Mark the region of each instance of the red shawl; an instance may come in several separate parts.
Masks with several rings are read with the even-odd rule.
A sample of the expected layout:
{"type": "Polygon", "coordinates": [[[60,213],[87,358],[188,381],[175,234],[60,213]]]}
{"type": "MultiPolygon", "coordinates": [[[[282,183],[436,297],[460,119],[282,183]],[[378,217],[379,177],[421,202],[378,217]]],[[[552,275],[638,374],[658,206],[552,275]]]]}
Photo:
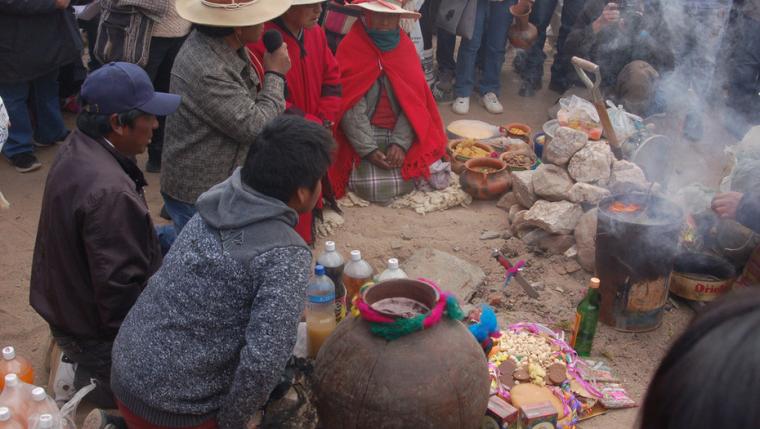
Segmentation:
{"type": "Polygon", "coordinates": [[[337,58],[340,65],[343,96],[334,134],[338,144],[338,151],[335,161],[329,170],[329,176],[338,199],[345,195],[351,171],[360,160],[341,128],[340,123],[343,117],[368,91],[384,72],[388,78],[399,104],[415,132],[416,138],[406,156],[402,169],[402,175],[405,180],[421,177],[429,177],[429,166],[445,154],[446,139],[442,120],[438,111],[438,107],[428,86],[415,47],[405,32],[401,31],[401,39],[398,47],[388,52],[381,52],[367,34],[362,23],[357,21],[337,49],[337,58]]]}

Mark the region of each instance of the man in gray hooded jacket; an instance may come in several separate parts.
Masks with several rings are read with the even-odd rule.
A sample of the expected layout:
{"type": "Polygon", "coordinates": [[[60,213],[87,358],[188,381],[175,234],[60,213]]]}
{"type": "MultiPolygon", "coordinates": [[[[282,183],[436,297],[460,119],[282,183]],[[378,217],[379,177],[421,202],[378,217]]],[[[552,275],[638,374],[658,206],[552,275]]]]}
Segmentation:
{"type": "Polygon", "coordinates": [[[267,125],[252,145],[244,165],[228,179],[201,195],[196,204],[198,212],[189,222],[123,323],[113,348],[112,385],[121,412],[129,427],[147,426],[244,428],[248,420],[266,401],[270,392],[277,383],[295,344],[297,325],[303,311],[311,264],[310,250],[294,229],[300,213],[311,211],[321,193],[321,179],[328,169],[333,142],[329,132],[319,125],[294,116],[276,118],[267,125]]]}

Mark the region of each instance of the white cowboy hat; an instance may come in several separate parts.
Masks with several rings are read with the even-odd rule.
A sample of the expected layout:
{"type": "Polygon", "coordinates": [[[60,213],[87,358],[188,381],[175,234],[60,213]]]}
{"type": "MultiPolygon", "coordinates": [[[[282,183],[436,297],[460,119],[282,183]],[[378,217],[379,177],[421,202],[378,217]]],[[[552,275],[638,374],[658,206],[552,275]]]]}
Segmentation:
{"type": "Polygon", "coordinates": [[[196,24],[220,27],[243,27],[257,25],[271,20],[281,15],[290,8],[294,0],[176,0],[176,9],[179,15],[186,20],[196,24]]]}
{"type": "Polygon", "coordinates": [[[419,19],[422,15],[417,12],[407,10],[402,7],[406,1],[392,0],[354,0],[354,2],[346,5],[346,7],[357,10],[364,10],[379,13],[396,14],[405,19],[419,19]]]}

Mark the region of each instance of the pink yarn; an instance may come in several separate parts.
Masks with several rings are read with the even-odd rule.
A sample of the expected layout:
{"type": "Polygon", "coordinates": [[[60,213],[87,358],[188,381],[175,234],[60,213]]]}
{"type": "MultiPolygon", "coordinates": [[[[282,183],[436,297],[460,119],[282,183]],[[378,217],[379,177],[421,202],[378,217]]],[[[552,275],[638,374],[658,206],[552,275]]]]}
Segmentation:
{"type": "MultiPolygon", "coordinates": [[[[417,279],[431,286],[439,292],[440,298],[432,310],[425,318],[423,321],[423,327],[428,328],[440,322],[444,312],[450,294],[446,292],[442,292],[438,286],[432,281],[428,279],[421,278],[417,279]]],[[[356,305],[363,319],[369,322],[380,323],[394,323],[395,320],[379,313],[368,305],[364,300],[360,298],[356,300],[356,305]]]]}
{"type": "Polygon", "coordinates": [[[362,316],[362,318],[369,322],[380,323],[393,323],[394,319],[382,315],[373,309],[365,302],[361,299],[357,299],[356,305],[360,312],[362,316]]]}

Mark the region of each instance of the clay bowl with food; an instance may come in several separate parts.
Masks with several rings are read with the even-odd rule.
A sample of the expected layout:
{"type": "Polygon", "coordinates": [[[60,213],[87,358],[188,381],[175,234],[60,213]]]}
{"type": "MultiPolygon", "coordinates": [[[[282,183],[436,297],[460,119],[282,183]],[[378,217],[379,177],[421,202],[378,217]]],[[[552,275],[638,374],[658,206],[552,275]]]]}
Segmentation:
{"type": "Polygon", "coordinates": [[[504,152],[500,157],[500,160],[504,161],[507,167],[510,172],[517,171],[523,171],[533,169],[539,161],[537,156],[532,150],[521,150],[519,151],[504,152]]]}
{"type": "Polygon", "coordinates": [[[507,137],[520,139],[524,141],[529,145],[533,142],[531,142],[532,129],[527,124],[519,123],[510,123],[501,127],[500,129],[503,135],[506,135],[507,137]]]}
{"type": "Polygon", "coordinates": [[[476,158],[465,162],[465,167],[459,177],[461,188],[475,199],[484,200],[490,200],[498,198],[509,190],[511,186],[511,176],[505,162],[496,158],[476,158]]]}
{"type": "Polygon", "coordinates": [[[486,157],[490,157],[493,152],[494,154],[494,148],[487,144],[467,139],[450,140],[447,151],[451,159],[452,172],[459,174],[463,171],[465,162],[473,158],[486,157]]]}

